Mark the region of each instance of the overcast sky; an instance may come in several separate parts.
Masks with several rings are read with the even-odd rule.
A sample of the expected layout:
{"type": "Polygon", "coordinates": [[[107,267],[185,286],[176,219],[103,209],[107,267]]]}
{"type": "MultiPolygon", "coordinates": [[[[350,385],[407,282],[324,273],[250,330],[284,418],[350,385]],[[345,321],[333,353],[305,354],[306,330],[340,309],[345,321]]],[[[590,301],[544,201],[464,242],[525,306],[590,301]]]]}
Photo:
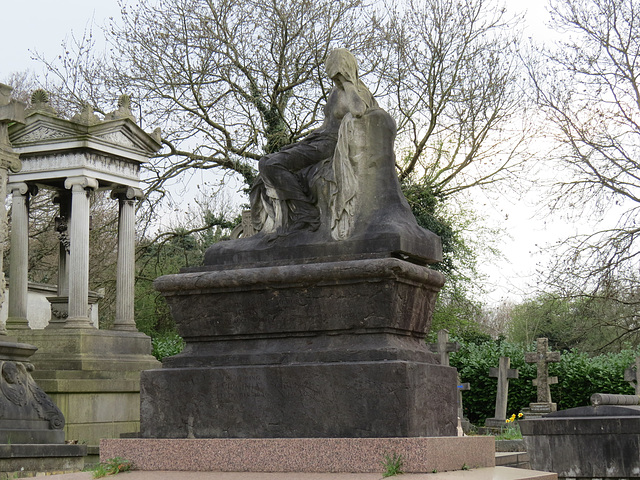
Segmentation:
{"type": "MultiPolygon", "coordinates": [[[[39,75],[43,70],[41,64],[31,59],[36,51],[44,55],[48,59],[53,59],[62,52],[61,43],[73,33],[77,36],[82,36],[83,31],[93,23],[99,26],[105,25],[110,17],[119,17],[120,9],[116,0],[0,0],[3,14],[2,39],[0,43],[0,81],[6,80],[10,73],[29,69],[39,75]]],[[[497,264],[483,265],[483,270],[490,274],[488,301],[496,302],[502,297],[521,298],[527,279],[531,279],[537,261],[545,263],[544,255],[539,255],[540,247],[558,240],[559,223],[547,218],[533,217],[535,209],[526,202],[511,202],[503,198],[498,203],[490,201],[478,206],[483,212],[489,214],[494,223],[503,227],[510,233],[511,238],[503,237],[498,245],[507,258],[497,264]]],[[[547,0],[507,0],[507,6],[513,12],[526,11],[527,29],[525,35],[540,38],[547,38],[550,32],[544,27],[548,17],[546,9],[547,0]]],[[[99,28],[94,28],[94,34],[100,34],[99,28]]]]}

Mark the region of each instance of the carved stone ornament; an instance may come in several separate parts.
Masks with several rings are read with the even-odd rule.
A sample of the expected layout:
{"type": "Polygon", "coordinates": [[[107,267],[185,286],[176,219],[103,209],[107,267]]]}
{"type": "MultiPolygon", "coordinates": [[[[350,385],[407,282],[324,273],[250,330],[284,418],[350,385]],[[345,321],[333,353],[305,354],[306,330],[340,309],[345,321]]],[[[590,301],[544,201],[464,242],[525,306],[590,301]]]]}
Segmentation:
{"type": "Polygon", "coordinates": [[[67,253],[70,253],[70,237],[68,231],[68,219],[65,217],[55,217],[55,229],[58,236],[60,242],[64,247],[67,253]]]}
{"type": "Polygon", "coordinates": [[[46,90],[41,89],[37,89],[32,93],[31,100],[31,106],[26,110],[26,114],[29,115],[36,113],[44,113],[56,116],[57,114],[54,108],[50,105],[50,101],[49,94],[46,90]]]}
{"type": "Polygon", "coordinates": [[[34,367],[28,362],[0,361],[0,393],[0,409],[3,419],[30,420],[40,419],[47,422],[50,429],[60,430],[64,427],[65,421],[62,413],[47,394],[38,386],[31,376],[34,367]]]}
{"type": "Polygon", "coordinates": [[[46,127],[41,127],[27,134],[20,139],[20,142],[32,142],[44,140],[48,139],[61,138],[67,137],[69,135],[66,133],[61,131],[46,127]]]}
{"type": "Polygon", "coordinates": [[[101,138],[108,141],[108,142],[133,148],[137,147],[137,145],[123,133],[118,131],[119,132],[114,132],[99,136],[101,138]]]}

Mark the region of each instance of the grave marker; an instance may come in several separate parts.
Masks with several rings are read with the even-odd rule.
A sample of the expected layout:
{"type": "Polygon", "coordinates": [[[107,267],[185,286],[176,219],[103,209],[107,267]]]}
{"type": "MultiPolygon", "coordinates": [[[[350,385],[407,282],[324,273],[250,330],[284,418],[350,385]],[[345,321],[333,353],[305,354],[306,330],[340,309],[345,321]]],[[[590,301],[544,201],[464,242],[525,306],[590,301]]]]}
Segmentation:
{"type": "Polygon", "coordinates": [[[449,354],[457,352],[462,346],[457,342],[448,342],[448,331],[445,329],[438,330],[437,343],[433,343],[429,344],[429,347],[432,352],[440,355],[440,364],[446,366],[450,366],[449,358],[449,354]]]}
{"type": "Polygon", "coordinates": [[[485,424],[487,426],[504,426],[506,420],[509,379],[512,378],[518,378],[519,374],[518,369],[510,369],[510,358],[502,356],[499,360],[499,368],[490,368],[489,377],[497,377],[497,385],[496,402],[494,418],[486,419],[485,424]]]}
{"type": "Polygon", "coordinates": [[[548,363],[555,363],[560,361],[560,353],[548,351],[548,338],[538,338],[536,352],[529,352],[525,354],[525,361],[528,363],[536,363],[537,367],[537,378],[533,380],[533,385],[537,387],[537,403],[530,403],[531,413],[547,413],[556,411],[557,405],[551,401],[550,385],[559,383],[557,377],[550,377],[548,373],[548,363]]]}
{"type": "MultiPolygon", "coordinates": [[[[429,344],[429,347],[432,352],[440,355],[440,361],[441,365],[450,366],[450,361],[449,357],[450,353],[457,352],[461,347],[460,343],[456,342],[449,342],[448,332],[445,328],[438,331],[437,343],[433,343],[429,344]]],[[[466,382],[462,383],[458,374],[457,379],[458,418],[461,426],[464,431],[468,431],[470,427],[469,421],[464,417],[462,391],[470,391],[470,384],[466,382]]]]}
{"type": "Polygon", "coordinates": [[[634,388],[636,395],[640,395],[640,357],[636,357],[635,363],[629,366],[624,372],[624,380],[629,382],[634,388]]]}

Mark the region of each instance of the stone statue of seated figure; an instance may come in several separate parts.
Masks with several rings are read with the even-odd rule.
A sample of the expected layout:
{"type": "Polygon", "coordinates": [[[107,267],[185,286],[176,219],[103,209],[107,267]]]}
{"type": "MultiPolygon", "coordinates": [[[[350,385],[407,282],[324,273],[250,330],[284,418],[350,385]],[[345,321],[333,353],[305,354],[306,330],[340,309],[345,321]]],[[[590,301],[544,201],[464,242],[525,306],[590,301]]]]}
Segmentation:
{"type": "Polygon", "coordinates": [[[418,226],[400,187],[396,172],[394,148],[396,125],[388,113],[380,108],[370,92],[358,77],[357,63],[353,55],[345,49],[335,49],[329,55],[325,64],[327,73],[334,83],[324,110],[325,116],[322,125],[302,140],[261,158],[259,162],[260,175],[251,190],[251,229],[246,223],[241,238],[215,244],[205,253],[205,264],[213,268],[234,268],[250,265],[271,265],[393,256],[421,264],[434,263],[442,259],[441,243],[438,236],[418,226]]]}
{"type": "Polygon", "coordinates": [[[334,81],[334,86],[329,94],[324,111],[324,120],[321,126],[299,142],[284,147],[281,151],[264,156],[259,161],[260,179],[253,188],[252,203],[252,218],[255,230],[285,232],[306,229],[313,231],[317,230],[321,223],[320,212],[316,204],[317,200],[309,189],[309,183],[303,172],[307,169],[333,156],[338,142],[340,127],[344,118],[349,114],[360,119],[368,110],[379,107],[371,93],[358,77],[357,64],[356,59],[348,50],[341,48],[332,51],[327,58],[325,65],[327,74],[334,81]]]}

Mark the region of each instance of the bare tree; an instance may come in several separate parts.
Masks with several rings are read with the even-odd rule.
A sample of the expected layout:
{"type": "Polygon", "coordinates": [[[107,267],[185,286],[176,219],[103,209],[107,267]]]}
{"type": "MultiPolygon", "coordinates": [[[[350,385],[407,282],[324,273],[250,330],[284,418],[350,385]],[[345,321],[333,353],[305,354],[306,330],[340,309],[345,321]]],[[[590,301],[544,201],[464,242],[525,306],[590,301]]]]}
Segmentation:
{"type": "Polygon", "coordinates": [[[548,137],[556,146],[552,158],[556,181],[552,207],[571,209],[577,215],[590,220],[606,218],[608,225],[562,243],[557,260],[546,280],[548,285],[567,296],[595,295],[625,303],[637,301],[639,251],[637,239],[640,232],[638,217],[640,210],[640,18],[640,4],[633,0],[554,0],[552,4],[552,20],[557,29],[564,32],[566,39],[555,49],[546,52],[544,62],[533,66],[531,70],[539,104],[549,125],[548,137]]]}
{"type": "Polygon", "coordinates": [[[162,192],[167,181],[194,171],[216,169],[237,173],[250,185],[255,175],[254,160],[302,137],[315,126],[329,85],[322,69],[328,50],[337,46],[349,47],[360,60],[363,75],[373,72],[369,83],[397,119],[400,138],[399,172],[401,179],[424,179],[438,195],[450,195],[469,187],[511,178],[524,158],[524,142],[531,136],[522,134],[523,105],[517,63],[517,19],[509,19],[493,0],[464,0],[454,4],[445,0],[409,1],[399,6],[369,7],[359,0],[157,0],[143,0],[131,8],[122,6],[122,20],[113,21],[107,31],[111,46],[105,57],[95,56],[92,33],[71,40],[57,62],[46,62],[59,94],[74,102],[90,101],[99,108],[119,93],[129,93],[139,101],[139,115],[146,125],[163,127],[165,149],[149,168],[148,190],[162,192]]]}
{"type": "Polygon", "coordinates": [[[522,93],[522,70],[517,53],[519,45],[518,30],[520,18],[508,17],[504,8],[489,0],[464,0],[457,2],[442,0],[410,1],[395,7],[385,27],[385,42],[381,42],[383,57],[389,59],[378,71],[384,83],[385,101],[397,120],[402,151],[398,164],[400,179],[422,179],[438,197],[445,198],[470,187],[491,184],[522,172],[524,161],[530,158],[525,149],[532,132],[521,127],[528,120],[522,93]]]}

